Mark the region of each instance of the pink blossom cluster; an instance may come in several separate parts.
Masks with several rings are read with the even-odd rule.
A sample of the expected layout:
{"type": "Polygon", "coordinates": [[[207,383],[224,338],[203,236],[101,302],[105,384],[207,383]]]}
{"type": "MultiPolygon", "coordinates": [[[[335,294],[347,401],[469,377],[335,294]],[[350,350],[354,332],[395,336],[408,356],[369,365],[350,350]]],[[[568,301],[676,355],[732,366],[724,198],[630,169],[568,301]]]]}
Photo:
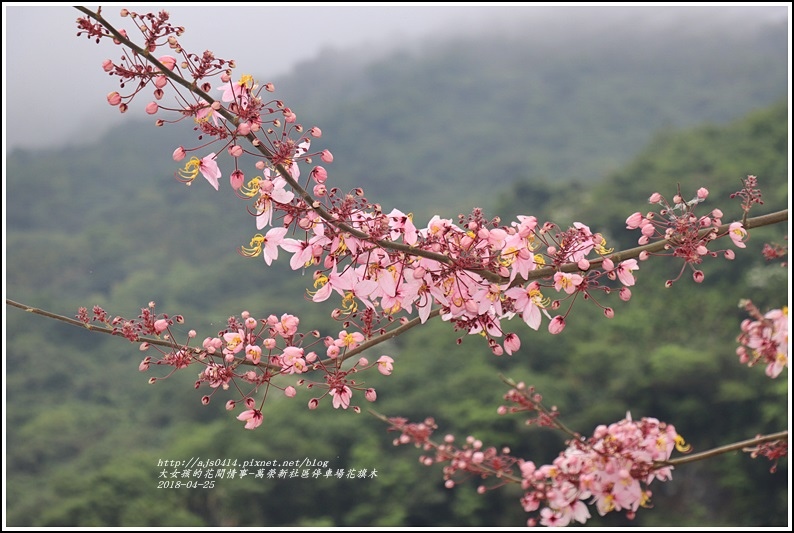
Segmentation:
{"type": "MultiPolygon", "coordinates": [[[[647,487],[653,480],[665,481],[672,478],[672,466],[664,466],[674,449],[689,451],[674,427],[652,418],[644,418],[634,422],[628,413],[626,418],[608,426],[602,425],[597,427],[592,437],[571,439],[567,448],[551,464],[538,467],[531,461],[521,462],[522,488],[526,491],[520,503],[527,512],[539,511],[539,524],[547,526],[564,526],[574,522],[584,523],[591,515],[585,503],[593,504],[601,516],[612,511],[624,511],[628,518],[633,518],[640,507],[648,507],[652,493],[647,487]]],[[[529,519],[529,525],[536,525],[538,521],[534,517],[529,519]]]]}
{"type": "MultiPolygon", "coordinates": [[[[374,402],[377,397],[376,389],[358,384],[355,374],[374,368],[385,377],[393,373],[394,359],[384,354],[371,364],[366,357],[359,357],[352,367],[343,370],[341,362],[361,351],[359,346],[366,340],[361,333],[342,330],[337,337],[321,337],[318,331],[299,333],[299,317],[284,313],[280,318],[274,315],[258,320],[245,310],[239,317],[229,317],[226,328],[217,335],[203,339],[201,348],[188,346],[197,333],[191,329],[184,344],[179,343],[172,337],[171,328],[175,323],[184,324],[183,316],[172,317],[154,314],[155,305],[152,301],[137,319],[112,318],[99,306],[94,307],[92,317],[84,307],[78,310],[77,319],[87,325],[95,322],[110,325],[114,334],[121,335],[133,342],[140,342],[141,351],[157,350],[161,357],[145,356],[138,368],[144,373],[153,365],[171,367],[168,377],[178,370],[198,364],[201,368],[194,388],[208,386],[211,391],[200,400],[206,405],[219,390],[234,390],[240,394],[241,400],[229,400],[225,406],[231,411],[239,402],[250,408],[237,418],[246,422],[246,429],[253,429],[262,423],[262,406],[271,387],[282,390],[287,397],[296,397],[298,386],[323,392],[307,402],[310,409],[316,409],[323,397],[330,396],[334,408],[350,408],[353,391],[362,391],[367,401],[374,402]],[[272,380],[278,376],[296,376],[295,386],[279,386],[272,380]],[[253,395],[261,388],[266,390],[260,406],[255,409],[253,395]],[[311,371],[321,371],[323,378],[318,383],[304,376],[311,371]],[[319,357],[316,348],[325,348],[326,358],[319,357]],[[156,342],[150,337],[163,338],[165,342],[156,342]],[[141,341],[141,336],[149,336],[150,340],[141,341]]],[[[360,408],[353,404],[353,410],[360,413],[360,408]]],[[[152,377],[150,384],[159,379],[152,377]]]]}
{"type": "Polygon", "coordinates": [[[753,317],[741,321],[741,334],[736,338],[740,346],[736,349],[741,363],[750,366],[760,363],[766,364],[765,374],[771,378],[776,378],[788,364],[788,345],[789,323],[788,308],[774,309],[762,314],[750,300],[744,300],[739,304],[753,317]]]}
{"type": "MultiPolygon", "coordinates": [[[[233,61],[218,59],[209,51],[201,55],[186,53],[177,39],[182,29],[169,26],[167,14],[144,15],[124,10],[123,15],[133,17],[146,42],[146,55],[131,42],[114,35],[114,41],[127,49],[120,63],[106,60],[102,67],[124,85],[136,83],[130,94],[109,96],[110,105],[126,105],[146,88],[152,88],[155,100],[145,109],[150,115],[170,110],[178,119],[193,118],[202,150],[215,143],[221,146],[201,157],[192,156],[175,177],[189,185],[200,174],[217,190],[222,176],[218,160],[224,151],[235,161],[229,180],[238,197],[248,201],[258,231],[241,253],[248,256],[262,256],[267,265],[278,259],[280,249],[289,254],[292,269],[315,268],[312,300],[320,303],[336,293],[342,301],[334,316],[346,319],[362,308],[379,313],[384,320],[402,311],[416,314],[424,323],[434,310],[458,329],[471,334],[484,334],[494,354],[513,353],[521,347],[518,335],[503,330],[502,322],[518,315],[533,329],[538,329],[546,315],[550,332],[561,333],[574,301],[582,297],[601,307],[606,317],[614,316],[613,308],[599,303],[596,293],[610,294],[609,280],[621,281],[620,299],[628,301],[638,265],[634,258],[614,264],[602,236],[579,222],[564,231],[549,223],[539,224],[535,217],[522,216],[506,227],[485,218],[479,208],[456,222],[435,216],[424,229],[416,228],[411,215],[395,209],[388,213],[367,201],[360,189],[344,194],[327,184],[328,172],[322,165],[314,165],[304,180],[299,165],[310,164],[316,155],[326,165],[334,160],[328,149],[310,153],[312,138],[320,138],[323,132],[315,126],[305,130],[292,110],[280,101],[262,99],[263,92],[273,92],[273,84],[259,85],[250,75],[232,78],[233,61]],[[240,157],[254,155],[260,175],[248,180],[238,166],[240,157]],[[180,108],[169,109],[158,103],[168,87],[179,93],[180,108]],[[185,94],[175,80],[187,81],[196,87],[185,94]],[[549,314],[568,302],[565,311],[553,317],[549,314]],[[553,299],[542,291],[557,292],[561,297],[553,299]],[[159,47],[168,49],[167,55],[154,54],[159,47]],[[220,86],[207,81],[217,75],[220,86]],[[217,99],[209,94],[218,91],[217,99]]],[[[80,19],[80,30],[94,38],[108,37],[87,19],[80,19]]],[[[191,150],[180,145],[172,155],[181,162],[191,150]]]]}
{"type": "MultiPolygon", "coordinates": [[[[521,503],[526,512],[532,513],[527,525],[565,526],[575,522],[584,523],[591,517],[588,505],[594,505],[600,516],[613,511],[624,512],[631,519],[640,507],[648,507],[652,493],[647,487],[653,480],[664,481],[672,479],[672,466],[667,464],[674,449],[688,453],[689,448],[673,426],[649,417],[635,422],[628,413],[626,418],[610,425],[598,426],[591,437],[585,438],[570,431],[552,418],[546,417],[544,424],[567,432],[572,436],[566,449],[550,464],[537,466],[534,462],[513,457],[508,448],[485,447],[481,441],[469,435],[461,447],[454,446],[455,437],[447,434],[441,443],[431,440],[432,434],[437,427],[432,418],[420,423],[411,423],[402,418],[389,418],[390,430],[401,432],[394,445],[413,444],[434,454],[422,455],[419,460],[424,465],[442,464],[446,488],[450,488],[470,478],[495,480],[495,485],[489,487],[481,483],[477,492],[482,493],[510,482],[520,483],[524,492],[521,503]]],[[[505,396],[518,406],[513,412],[528,410],[548,413],[534,389],[520,384],[505,396]]]]}

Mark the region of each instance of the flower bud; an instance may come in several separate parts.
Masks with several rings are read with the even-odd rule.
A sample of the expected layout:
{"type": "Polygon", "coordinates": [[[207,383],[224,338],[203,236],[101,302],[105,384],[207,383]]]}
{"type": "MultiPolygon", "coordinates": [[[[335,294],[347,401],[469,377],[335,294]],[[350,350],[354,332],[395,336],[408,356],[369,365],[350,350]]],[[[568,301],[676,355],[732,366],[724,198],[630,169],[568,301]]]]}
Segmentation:
{"type": "Polygon", "coordinates": [[[121,102],[121,96],[118,92],[114,91],[110,92],[107,96],[107,100],[110,105],[115,106],[119,105],[121,102]]]}

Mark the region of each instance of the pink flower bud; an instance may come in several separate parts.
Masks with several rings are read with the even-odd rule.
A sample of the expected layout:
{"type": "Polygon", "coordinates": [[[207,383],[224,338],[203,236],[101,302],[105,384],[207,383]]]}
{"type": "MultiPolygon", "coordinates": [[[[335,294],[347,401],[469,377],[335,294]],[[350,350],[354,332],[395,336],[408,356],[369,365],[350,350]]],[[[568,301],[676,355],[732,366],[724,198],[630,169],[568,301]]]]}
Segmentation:
{"type": "Polygon", "coordinates": [[[292,398],[296,396],[296,390],[293,386],[289,386],[285,388],[284,392],[286,397],[292,398]]]}
{"type": "Polygon", "coordinates": [[[186,156],[186,152],[184,147],[182,146],[181,146],[174,150],[172,157],[176,162],[183,160],[186,156]]]}
{"type": "Polygon", "coordinates": [[[237,145],[233,145],[228,148],[228,152],[230,156],[237,158],[241,156],[243,153],[243,149],[241,146],[237,145]]]}
{"type": "Polygon", "coordinates": [[[146,113],[151,115],[156,114],[159,108],[158,104],[155,102],[150,102],[146,107],[145,109],[146,113]]]}
{"type": "Polygon", "coordinates": [[[103,61],[102,65],[103,69],[105,72],[109,72],[113,70],[114,66],[113,61],[109,59],[107,59],[103,61]]]}
{"type": "Polygon", "coordinates": [[[243,122],[238,125],[237,129],[237,133],[240,135],[247,136],[251,131],[251,127],[249,123],[247,122],[243,122]]]}
{"type": "Polygon", "coordinates": [[[161,89],[167,85],[168,80],[166,76],[158,76],[154,78],[154,84],[156,88],[161,89]]]}
{"type": "Polygon", "coordinates": [[[323,197],[327,194],[327,189],[325,185],[323,184],[318,184],[313,187],[313,192],[314,196],[319,197],[323,197]]]}
{"type": "Polygon", "coordinates": [[[553,318],[549,324],[548,329],[551,334],[558,334],[564,330],[565,326],[565,319],[560,315],[553,318]]]}
{"type": "Polygon", "coordinates": [[[319,184],[325,183],[327,179],[327,171],[321,166],[316,166],[311,172],[311,176],[314,181],[319,184]]]}
{"type": "Polygon", "coordinates": [[[114,92],[110,92],[107,96],[107,100],[110,105],[115,106],[119,105],[121,102],[121,97],[119,93],[115,91],[114,92]]]}
{"type": "Polygon", "coordinates": [[[658,203],[661,201],[662,197],[658,192],[654,192],[649,198],[649,203],[654,204],[658,203]]]}
{"type": "Polygon", "coordinates": [[[310,136],[318,138],[322,136],[322,132],[320,128],[319,128],[315,126],[309,130],[310,136]]]}
{"type": "Polygon", "coordinates": [[[700,200],[704,200],[708,196],[709,192],[706,188],[701,187],[697,192],[697,196],[700,200]]]}
{"type": "Polygon", "coordinates": [[[265,84],[264,87],[267,92],[274,92],[275,90],[274,84],[269,82],[265,84]]]}
{"type": "Polygon", "coordinates": [[[368,401],[372,402],[376,401],[377,397],[377,394],[375,390],[376,389],[368,388],[365,393],[365,397],[368,401]]]}
{"type": "Polygon", "coordinates": [[[332,153],[328,150],[326,149],[322,151],[321,156],[320,156],[322,161],[326,163],[330,163],[334,160],[332,153]]]}
{"type": "Polygon", "coordinates": [[[154,327],[155,331],[159,334],[160,333],[168,328],[168,321],[164,319],[160,319],[156,321],[155,320],[154,327]]]}
{"type": "Polygon", "coordinates": [[[230,183],[231,187],[235,190],[239,190],[243,185],[245,180],[244,173],[238,169],[231,173],[230,178],[230,183]]]}
{"type": "Polygon", "coordinates": [[[640,223],[643,219],[643,215],[639,212],[635,212],[630,216],[626,219],[627,229],[635,229],[639,227],[640,223]]]}
{"type": "Polygon", "coordinates": [[[226,410],[230,410],[234,409],[236,402],[233,400],[228,400],[225,405],[226,410]]]}

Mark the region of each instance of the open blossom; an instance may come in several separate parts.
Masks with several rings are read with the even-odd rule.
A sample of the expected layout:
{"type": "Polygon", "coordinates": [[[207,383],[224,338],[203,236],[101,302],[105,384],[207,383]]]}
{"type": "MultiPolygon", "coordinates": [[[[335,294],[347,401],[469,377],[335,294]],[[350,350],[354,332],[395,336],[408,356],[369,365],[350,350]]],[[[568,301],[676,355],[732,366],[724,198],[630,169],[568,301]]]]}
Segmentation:
{"type": "Polygon", "coordinates": [[[216,154],[212,153],[201,159],[193,157],[189,160],[184,169],[179,170],[180,181],[190,184],[200,172],[217,191],[219,188],[219,180],[222,175],[215,158],[216,154]]]}
{"type": "Polygon", "coordinates": [[[617,268],[617,278],[626,286],[633,286],[635,283],[635,279],[632,273],[632,271],[640,269],[636,259],[630,259],[620,262],[617,268]]]}
{"type": "Polygon", "coordinates": [[[253,77],[249,75],[244,75],[236,82],[228,82],[216,89],[223,91],[223,95],[221,97],[221,101],[226,102],[230,102],[237,101],[242,107],[247,107],[249,100],[249,92],[254,83],[253,77]]]}
{"type": "Polygon", "coordinates": [[[583,281],[583,277],[581,275],[561,272],[557,272],[554,276],[554,286],[557,291],[563,290],[568,294],[572,294],[583,281]]]}
{"type": "Polygon", "coordinates": [[[332,403],[333,407],[337,409],[341,407],[346,410],[349,406],[352,393],[351,389],[347,385],[331,389],[330,392],[333,398],[332,403]]]}
{"type": "Polygon", "coordinates": [[[248,247],[241,247],[241,254],[250,257],[254,257],[262,253],[264,260],[267,265],[271,265],[271,262],[278,259],[278,246],[282,243],[287,232],[287,228],[282,227],[278,228],[271,228],[266,235],[256,234],[251,240],[248,247]]]}
{"type": "Polygon", "coordinates": [[[339,348],[345,347],[351,349],[356,348],[359,344],[365,340],[364,335],[359,332],[348,333],[345,329],[339,332],[339,338],[334,341],[335,345],[341,347],[339,348]]]}
{"type": "Polygon", "coordinates": [[[751,302],[746,302],[745,307],[753,316],[755,320],[747,319],[742,322],[741,327],[742,332],[737,339],[740,344],[737,353],[742,363],[752,366],[759,362],[767,363],[765,372],[768,377],[776,378],[788,364],[788,337],[789,333],[788,318],[788,308],[774,309],[763,315],[751,302]]]}
{"type": "Polygon", "coordinates": [[[250,409],[241,413],[237,418],[242,421],[246,421],[245,429],[253,430],[262,424],[263,420],[263,415],[261,411],[257,409],[250,409]]]}
{"type": "Polygon", "coordinates": [[[744,241],[747,237],[747,233],[743,226],[740,222],[732,222],[729,227],[729,235],[734,245],[740,248],[746,248],[744,241]]]}

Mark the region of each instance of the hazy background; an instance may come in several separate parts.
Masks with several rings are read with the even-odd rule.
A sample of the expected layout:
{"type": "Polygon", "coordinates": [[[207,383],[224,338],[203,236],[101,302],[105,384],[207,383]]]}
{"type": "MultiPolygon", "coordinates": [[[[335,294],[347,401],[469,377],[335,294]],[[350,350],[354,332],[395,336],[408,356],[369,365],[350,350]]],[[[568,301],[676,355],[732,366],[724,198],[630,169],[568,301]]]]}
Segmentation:
{"type": "MultiPolygon", "coordinates": [[[[399,48],[433,47],[433,43],[454,34],[470,37],[496,29],[505,33],[541,37],[550,45],[594,34],[607,38],[616,28],[640,25],[650,27],[667,26],[679,32],[707,31],[711,25],[723,25],[725,20],[734,21],[738,33],[747,20],[785,20],[788,10],[786,3],[698,7],[652,7],[640,5],[631,7],[499,6],[338,6],[241,6],[230,3],[220,7],[178,5],[164,8],[171,14],[171,21],[188,29],[179,40],[185,49],[198,53],[210,48],[218,57],[237,60],[238,73],[252,73],[266,81],[288,73],[297,65],[330,50],[345,50],[351,61],[373,59],[386,52],[399,48]]],[[[98,45],[76,36],[75,20],[81,14],[70,6],[32,6],[3,4],[3,98],[4,140],[5,148],[55,146],[65,143],[84,144],[95,140],[112,124],[120,122],[120,113],[105,103],[104,95],[119,86],[101,70],[101,62],[106,58],[119,59],[120,50],[104,41],[98,45]]],[[[129,21],[118,18],[119,6],[104,8],[104,15],[121,27],[128,27],[129,21]]],[[[129,7],[141,13],[162,9],[162,5],[129,7]]],[[[139,114],[147,101],[135,101],[130,113],[139,114]]]]}

